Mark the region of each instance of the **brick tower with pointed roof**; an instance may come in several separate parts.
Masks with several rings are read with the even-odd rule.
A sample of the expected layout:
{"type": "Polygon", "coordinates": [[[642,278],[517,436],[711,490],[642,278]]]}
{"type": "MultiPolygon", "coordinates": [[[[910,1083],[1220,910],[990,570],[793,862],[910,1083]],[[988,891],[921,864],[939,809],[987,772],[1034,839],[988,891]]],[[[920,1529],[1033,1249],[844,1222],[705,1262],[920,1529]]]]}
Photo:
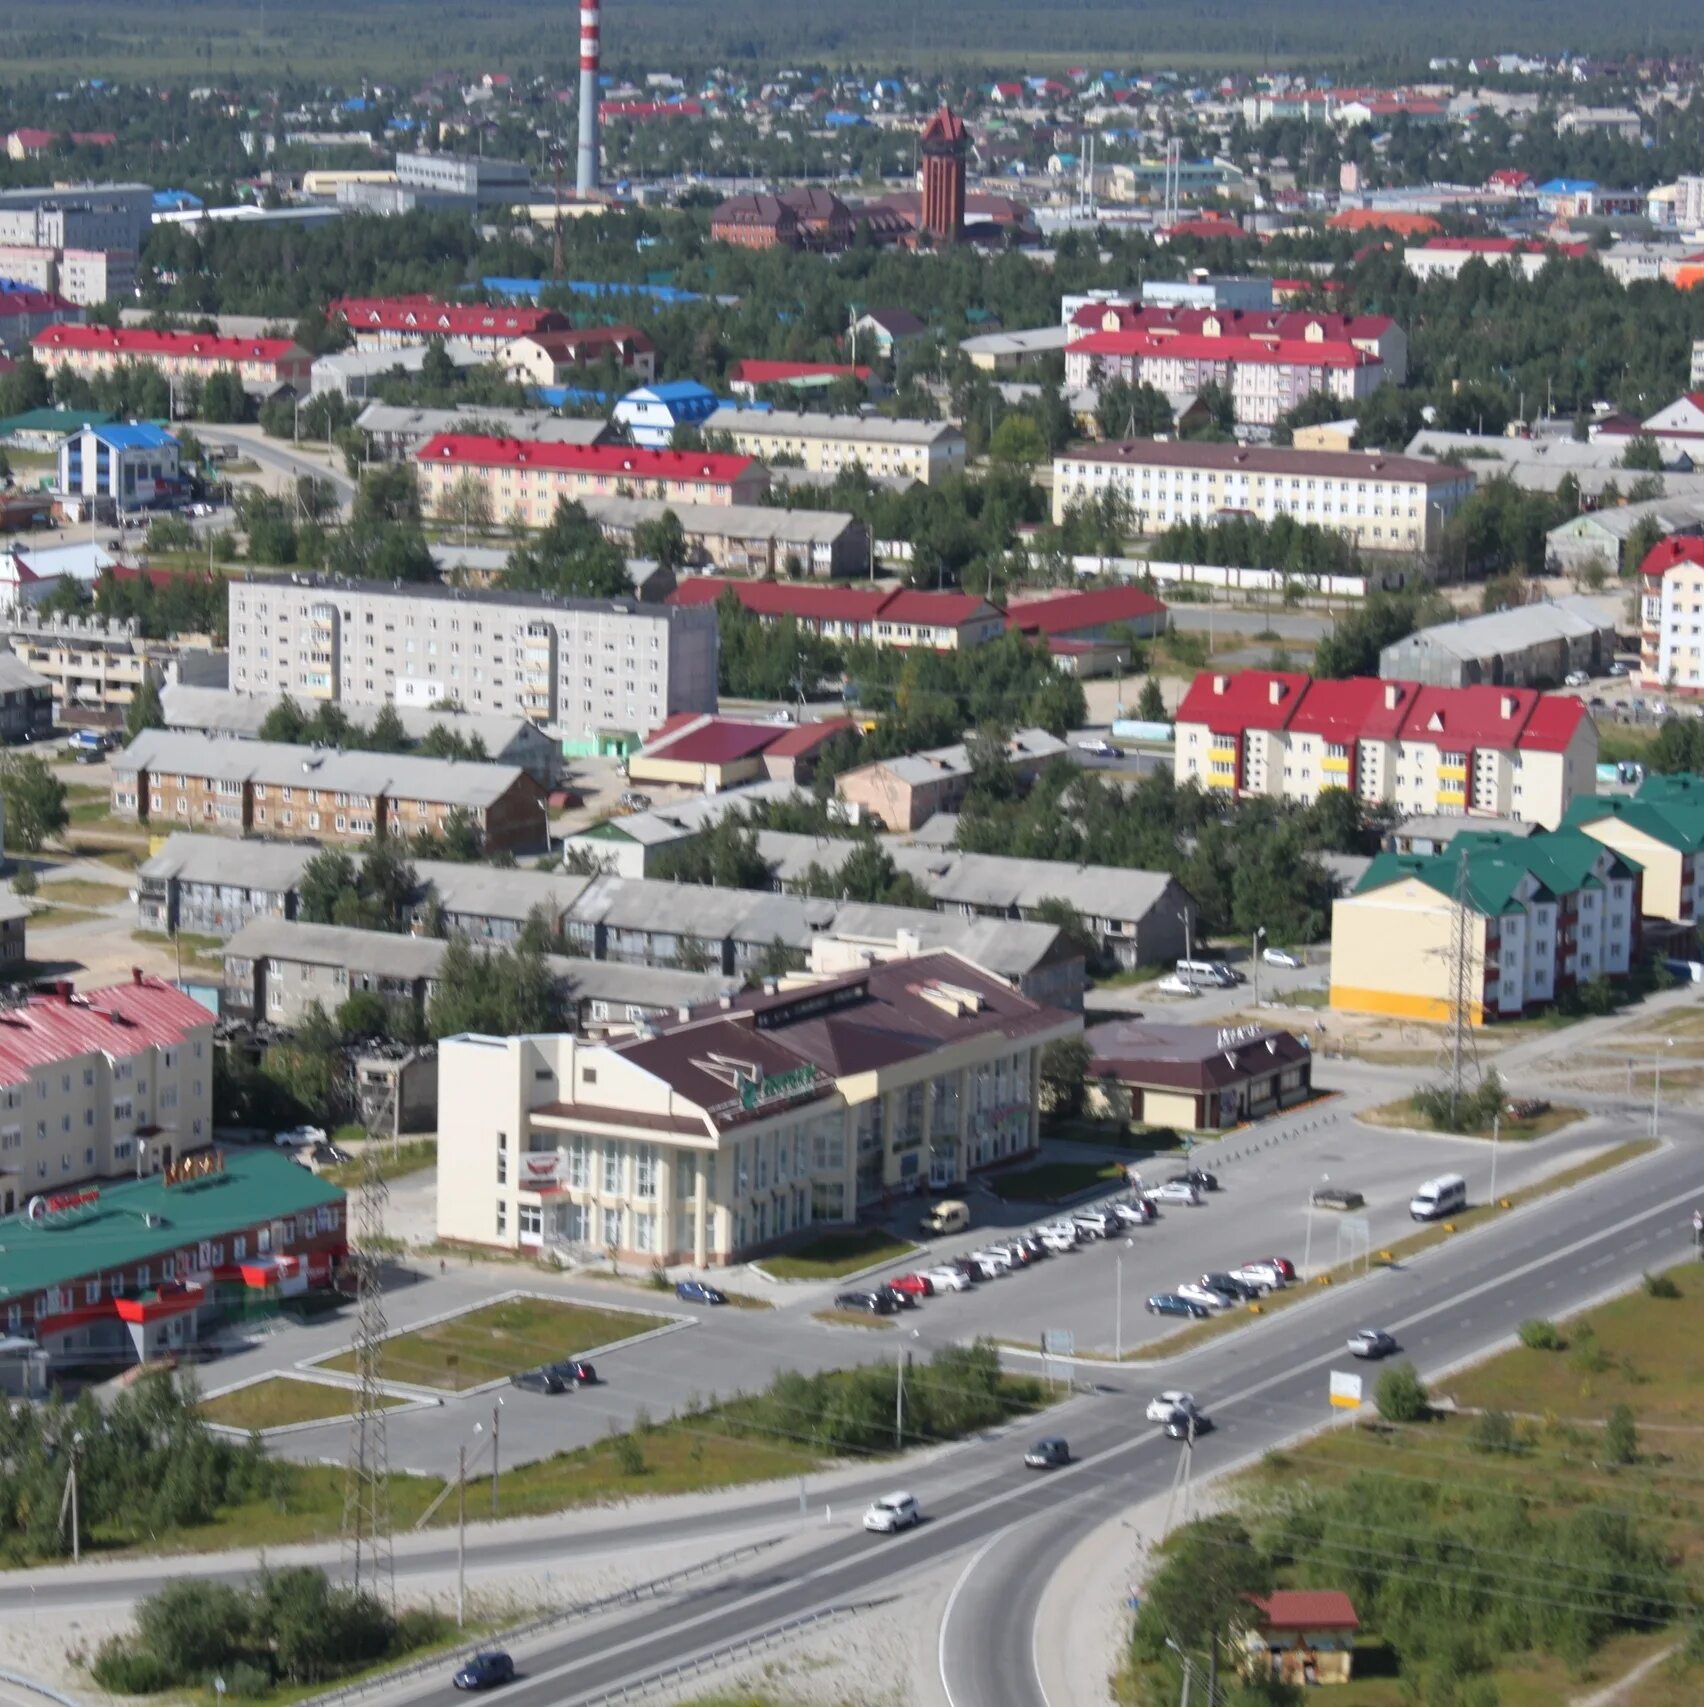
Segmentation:
{"type": "Polygon", "coordinates": [[[927,125],[921,137],[922,171],[922,197],[919,233],[939,244],[955,243],[962,238],[965,223],[966,135],[963,120],[944,103],[927,125]]]}

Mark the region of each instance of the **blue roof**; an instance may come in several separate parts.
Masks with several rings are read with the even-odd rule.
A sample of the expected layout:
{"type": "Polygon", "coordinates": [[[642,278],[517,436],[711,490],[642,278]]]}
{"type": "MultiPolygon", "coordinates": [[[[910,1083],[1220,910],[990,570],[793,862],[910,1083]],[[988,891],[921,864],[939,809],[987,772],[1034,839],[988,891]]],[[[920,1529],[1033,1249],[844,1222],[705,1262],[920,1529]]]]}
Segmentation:
{"type": "Polygon", "coordinates": [[[1594,190],[1598,187],[1596,181],[1582,179],[1556,178],[1538,186],[1538,193],[1552,193],[1556,194],[1579,193],[1594,190]]]}
{"type": "Polygon", "coordinates": [[[155,211],[169,211],[187,209],[200,209],[205,205],[203,199],[186,190],[169,188],[154,191],[152,200],[155,211]]]}
{"type": "Polygon", "coordinates": [[[176,438],[163,428],[153,424],[133,423],[113,425],[93,425],[85,429],[110,447],[116,449],[156,449],[178,444],[176,438]]]}
{"type": "Polygon", "coordinates": [[[714,405],[715,394],[700,382],[687,380],[651,384],[626,393],[623,401],[659,402],[664,404],[699,403],[707,398],[714,405]]]}
{"type": "Polygon", "coordinates": [[[557,409],[572,405],[594,403],[601,407],[607,407],[610,401],[610,394],[600,390],[566,386],[542,386],[529,389],[529,395],[535,400],[557,409]]]}
{"type": "Polygon", "coordinates": [[[487,275],[480,282],[482,288],[493,295],[507,298],[537,301],[545,288],[557,289],[576,295],[598,297],[602,296],[643,298],[669,305],[688,303],[704,300],[699,294],[668,285],[578,280],[560,281],[554,284],[547,280],[487,275]]]}

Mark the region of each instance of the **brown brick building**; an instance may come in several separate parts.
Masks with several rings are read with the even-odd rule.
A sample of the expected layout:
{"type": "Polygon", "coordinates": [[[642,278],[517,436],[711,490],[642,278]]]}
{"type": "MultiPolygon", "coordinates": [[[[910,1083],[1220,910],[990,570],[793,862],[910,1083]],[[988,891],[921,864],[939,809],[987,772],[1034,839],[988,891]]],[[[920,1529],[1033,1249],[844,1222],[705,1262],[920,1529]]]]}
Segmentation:
{"type": "Polygon", "coordinates": [[[547,838],[546,804],[540,784],[519,766],[299,747],[276,743],[209,740],[199,736],[159,730],[146,732],[113,759],[113,813],[162,827],[178,825],[231,834],[255,834],[289,840],[361,843],[376,835],[441,834],[456,813],[465,814],[477,828],[486,852],[543,848],[547,838]]]}

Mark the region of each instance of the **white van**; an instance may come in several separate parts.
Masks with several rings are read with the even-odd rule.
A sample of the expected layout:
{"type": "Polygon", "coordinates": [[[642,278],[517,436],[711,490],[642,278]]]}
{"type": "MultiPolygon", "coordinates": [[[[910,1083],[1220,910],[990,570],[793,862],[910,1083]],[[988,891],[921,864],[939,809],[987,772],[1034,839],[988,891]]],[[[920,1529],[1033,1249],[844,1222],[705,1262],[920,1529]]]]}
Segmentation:
{"type": "Polygon", "coordinates": [[[1225,962],[1216,961],[1181,959],[1176,963],[1175,972],[1180,980],[1200,986],[1208,986],[1220,988],[1233,988],[1238,982],[1237,976],[1225,962]]]}
{"type": "Polygon", "coordinates": [[[1437,1177],[1422,1183],[1411,1200],[1410,1217],[1419,1221],[1431,1221],[1467,1209],[1467,1186],[1464,1178],[1456,1173],[1437,1177]]]}

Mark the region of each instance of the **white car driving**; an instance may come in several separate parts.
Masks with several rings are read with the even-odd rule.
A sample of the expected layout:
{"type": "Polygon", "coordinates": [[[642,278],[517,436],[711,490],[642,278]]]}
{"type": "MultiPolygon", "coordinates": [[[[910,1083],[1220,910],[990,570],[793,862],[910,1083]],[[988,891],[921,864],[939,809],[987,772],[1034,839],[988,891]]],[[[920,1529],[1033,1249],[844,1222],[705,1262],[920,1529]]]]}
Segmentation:
{"type": "Polygon", "coordinates": [[[1174,1180],[1145,1188],[1145,1194],[1153,1201],[1197,1206],[1203,1202],[1202,1195],[1194,1185],[1185,1180],[1174,1180]]]}
{"type": "Polygon", "coordinates": [[[1302,969],[1305,963],[1300,955],[1289,949],[1274,946],[1265,948],[1262,958],[1265,963],[1275,967],[1287,969],[1302,969]]]}
{"type": "Polygon", "coordinates": [[[1146,1421],[1165,1423],[1175,1411],[1193,1412],[1196,1408],[1196,1400],[1191,1393],[1178,1390],[1165,1390],[1149,1401],[1146,1410],[1146,1421]]]}
{"type": "Polygon", "coordinates": [[[878,1497],[866,1510],[863,1516],[863,1526],[866,1531],[891,1534],[916,1525],[921,1519],[920,1509],[914,1496],[906,1492],[896,1492],[878,1497]]]}
{"type": "Polygon", "coordinates": [[[1233,1297],[1197,1282],[1186,1282],[1174,1288],[1176,1293],[1190,1302],[1200,1304],[1215,1310],[1228,1310],[1237,1302],[1233,1297]]]}
{"type": "Polygon", "coordinates": [[[925,1277],[932,1285],[937,1293],[968,1291],[973,1283],[963,1272],[954,1267],[943,1266],[923,1271],[925,1277]]]}

